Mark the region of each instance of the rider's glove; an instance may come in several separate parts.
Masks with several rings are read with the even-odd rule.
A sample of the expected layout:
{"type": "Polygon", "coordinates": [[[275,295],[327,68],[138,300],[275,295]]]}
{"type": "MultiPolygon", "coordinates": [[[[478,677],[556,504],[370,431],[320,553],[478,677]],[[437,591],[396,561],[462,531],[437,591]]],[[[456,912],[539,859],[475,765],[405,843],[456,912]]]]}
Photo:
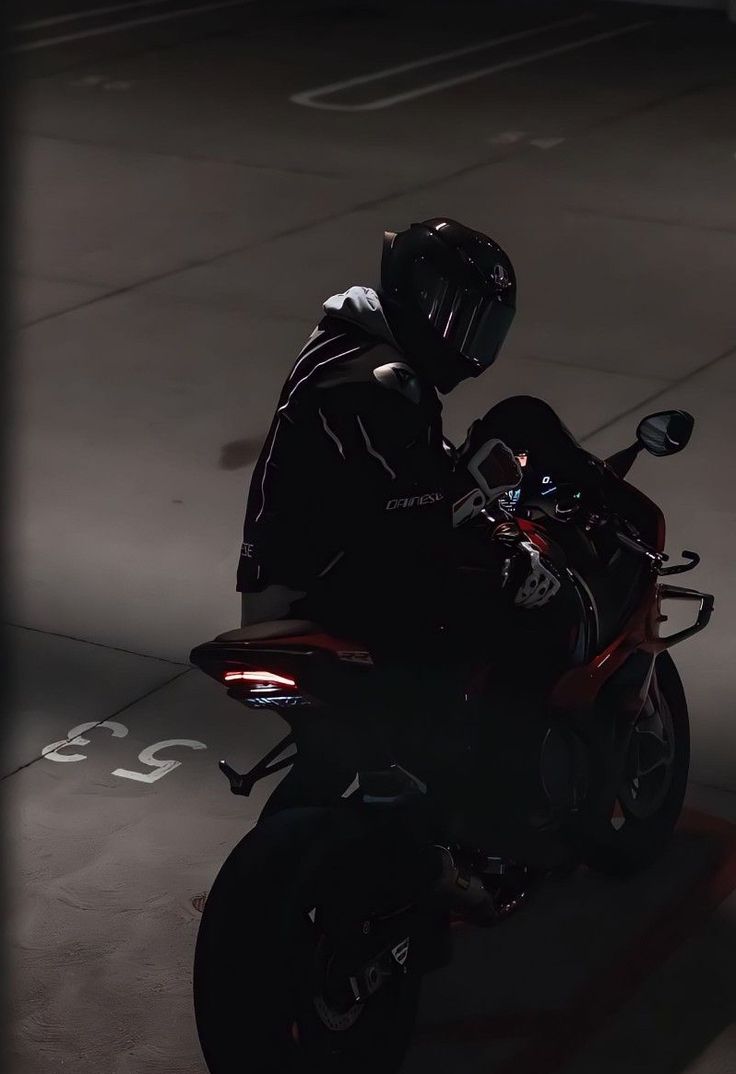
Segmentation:
{"type": "Polygon", "coordinates": [[[514,600],[515,605],[525,608],[539,608],[548,602],[560,590],[560,580],[550,567],[542,561],[539,550],[528,540],[522,539],[516,543],[516,548],[522,550],[528,558],[526,577],[516,593],[514,600]]]}
{"type": "Polygon", "coordinates": [[[508,519],[494,525],[492,536],[509,550],[503,569],[502,588],[517,586],[513,603],[520,608],[538,608],[547,603],[560,590],[560,579],[549,563],[542,560],[539,550],[524,534],[515,519],[508,519]]]}

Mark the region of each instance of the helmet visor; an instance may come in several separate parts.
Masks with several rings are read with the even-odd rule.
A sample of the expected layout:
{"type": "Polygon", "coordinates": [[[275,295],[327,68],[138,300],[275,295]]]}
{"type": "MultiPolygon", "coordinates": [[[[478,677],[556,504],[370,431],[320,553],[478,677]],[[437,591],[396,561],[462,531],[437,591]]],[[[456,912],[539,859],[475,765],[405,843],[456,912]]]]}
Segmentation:
{"type": "Polygon", "coordinates": [[[483,369],[492,364],[513,320],[515,310],[490,296],[460,287],[450,281],[446,276],[438,275],[427,261],[419,260],[414,265],[415,292],[420,309],[432,326],[454,350],[483,369]]]}

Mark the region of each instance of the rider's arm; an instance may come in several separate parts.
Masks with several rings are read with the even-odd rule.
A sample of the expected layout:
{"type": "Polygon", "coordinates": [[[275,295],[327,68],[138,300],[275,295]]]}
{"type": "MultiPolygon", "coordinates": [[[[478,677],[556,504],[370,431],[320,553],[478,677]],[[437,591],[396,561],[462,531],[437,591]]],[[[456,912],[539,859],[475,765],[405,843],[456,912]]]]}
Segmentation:
{"type": "MultiPolygon", "coordinates": [[[[526,608],[540,607],[552,598],[561,587],[555,571],[541,558],[539,550],[501,507],[498,499],[521,481],[521,472],[510,450],[502,441],[490,436],[482,421],[475,421],[471,427],[464,443],[456,453],[456,470],[465,469],[478,487],[475,491],[475,500],[470,493],[465,502],[471,504],[470,519],[480,513],[491,527],[487,534],[496,546],[494,560],[498,559],[498,547],[503,548],[502,584],[513,586],[514,604],[526,608]]],[[[462,512],[455,511],[456,519],[463,523],[462,512]]]]}

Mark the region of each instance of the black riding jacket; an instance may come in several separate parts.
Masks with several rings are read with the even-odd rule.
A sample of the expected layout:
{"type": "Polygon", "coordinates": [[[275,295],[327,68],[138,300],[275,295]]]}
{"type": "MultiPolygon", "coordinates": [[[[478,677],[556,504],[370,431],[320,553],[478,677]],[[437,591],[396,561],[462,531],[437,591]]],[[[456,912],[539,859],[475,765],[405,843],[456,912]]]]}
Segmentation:
{"type": "Polygon", "coordinates": [[[261,593],[270,586],[288,587],[296,593],[287,614],[366,636],[378,633],[431,635],[443,626],[454,553],[452,503],[468,489],[468,475],[455,473],[453,447],[442,437],[441,402],[434,387],[421,376],[395,342],[374,291],[355,287],[325,303],[325,315],[308,340],[284,384],[272,424],[251,479],[236,588],[245,593],[261,593]]]}

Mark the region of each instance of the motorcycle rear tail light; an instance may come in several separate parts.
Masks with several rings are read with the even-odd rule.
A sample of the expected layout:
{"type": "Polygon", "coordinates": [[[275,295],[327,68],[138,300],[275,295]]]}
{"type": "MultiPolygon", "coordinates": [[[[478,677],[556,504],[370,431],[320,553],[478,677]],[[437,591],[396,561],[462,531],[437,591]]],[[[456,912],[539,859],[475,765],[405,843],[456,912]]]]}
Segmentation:
{"type": "Polygon", "coordinates": [[[227,671],[224,675],[224,683],[245,682],[263,686],[271,686],[296,687],[296,681],[290,678],[273,672],[256,670],[241,670],[237,671],[227,671]]]}

